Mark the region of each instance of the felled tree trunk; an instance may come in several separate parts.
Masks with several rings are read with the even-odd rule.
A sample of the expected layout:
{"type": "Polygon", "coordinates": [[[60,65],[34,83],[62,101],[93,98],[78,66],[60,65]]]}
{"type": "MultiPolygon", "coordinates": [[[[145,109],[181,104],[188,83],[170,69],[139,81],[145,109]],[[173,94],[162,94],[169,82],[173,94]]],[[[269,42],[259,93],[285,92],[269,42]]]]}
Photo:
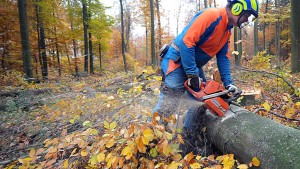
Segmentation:
{"type": "Polygon", "coordinates": [[[231,110],[236,114],[233,116],[226,117],[222,119],[218,117],[213,117],[206,112],[205,119],[205,125],[207,128],[207,138],[224,153],[233,153],[241,163],[249,164],[253,157],[257,157],[261,163],[258,168],[277,169],[300,169],[300,131],[277,123],[271,120],[257,115],[245,109],[234,106],[231,106],[231,110]]]}

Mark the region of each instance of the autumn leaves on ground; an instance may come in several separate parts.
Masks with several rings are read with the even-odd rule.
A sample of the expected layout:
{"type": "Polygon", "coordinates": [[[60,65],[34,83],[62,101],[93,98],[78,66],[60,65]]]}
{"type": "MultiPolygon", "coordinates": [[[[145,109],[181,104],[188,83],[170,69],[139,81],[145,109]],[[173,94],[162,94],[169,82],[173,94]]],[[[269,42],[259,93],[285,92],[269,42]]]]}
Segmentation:
{"type": "MultiPolygon", "coordinates": [[[[66,76],[60,79],[50,79],[42,83],[34,84],[28,84],[23,81],[20,74],[8,73],[3,77],[1,96],[1,124],[0,129],[1,139],[0,166],[8,168],[125,168],[229,168],[235,166],[241,169],[260,165],[260,161],[255,156],[250,164],[240,164],[235,158],[233,154],[217,155],[211,155],[207,157],[196,156],[191,153],[183,157],[180,152],[179,145],[184,142],[181,135],[181,130],[174,128],[170,131],[166,131],[163,125],[158,122],[160,118],[156,113],[150,122],[146,121],[151,115],[152,108],[156,104],[161,77],[148,67],[128,73],[98,73],[85,77],[76,77],[66,76]]],[[[248,109],[285,125],[295,128],[299,127],[300,115],[299,111],[300,103],[297,91],[293,91],[281,78],[263,73],[234,70],[233,75],[237,82],[245,91],[259,88],[263,94],[255,100],[255,104],[245,107],[248,109]]],[[[300,86],[298,76],[278,72],[279,77],[283,77],[299,90],[300,86]]],[[[177,123],[175,116],[163,119],[170,123],[177,123]]]]}

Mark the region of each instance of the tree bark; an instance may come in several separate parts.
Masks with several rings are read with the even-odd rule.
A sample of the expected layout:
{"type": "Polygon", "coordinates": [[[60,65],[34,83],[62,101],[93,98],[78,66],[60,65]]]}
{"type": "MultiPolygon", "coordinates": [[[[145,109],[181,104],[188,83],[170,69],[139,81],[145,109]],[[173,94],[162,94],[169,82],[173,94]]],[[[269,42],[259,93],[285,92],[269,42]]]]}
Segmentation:
{"type": "MultiPolygon", "coordinates": [[[[265,18],[266,18],[264,15],[264,19],[263,34],[263,50],[267,49],[266,48],[266,29],[265,31],[266,27],[266,23],[265,18]]],[[[265,14],[267,14],[268,10],[268,0],[266,0],[265,14]]]]}
{"type": "MultiPolygon", "coordinates": [[[[238,30],[237,29],[239,28],[235,27],[234,28],[234,51],[237,52],[238,50],[238,46],[237,42],[238,38],[238,30]]],[[[239,59],[239,55],[235,53],[234,55],[235,57],[235,65],[239,66],[240,64],[239,59]]]]}
{"type": "Polygon", "coordinates": [[[159,5],[160,7],[159,0],[156,0],[156,5],[157,13],[156,11],[157,16],[158,28],[158,48],[160,49],[162,47],[162,43],[161,39],[162,35],[161,25],[160,14],[160,10],[159,5]]]}
{"type": "Polygon", "coordinates": [[[231,106],[231,110],[235,116],[228,116],[224,118],[212,117],[207,111],[203,117],[205,122],[207,137],[210,141],[224,153],[233,153],[240,162],[248,164],[250,163],[253,157],[257,157],[261,162],[258,168],[279,169],[283,168],[296,169],[300,168],[300,131],[277,123],[274,121],[260,116],[245,109],[235,106],[231,106]]]}
{"type": "Polygon", "coordinates": [[[150,4],[151,16],[151,54],[152,62],[152,66],[156,65],[155,49],[155,43],[154,34],[155,36],[154,29],[154,11],[153,0],[150,0],[150,4]]]}
{"type": "Polygon", "coordinates": [[[88,56],[88,33],[87,28],[88,30],[87,22],[88,22],[87,5],[86,0],[82,0],[82,2],[83,8],[82,6],[83,18],[84,34],[84,71],[87,72],[88,72],[88,59],[89,61],[88,56]]]}
{"type": "Polygon", "coordinates": [[[258,52],[258,19],[256,19],[254,23],[254,54],[255,56],[258,52]]]}
{"type": "Polygon", "coordinates": [[[20,25],[21,39],[22,47],[23,63],[23,67],[26,74],[26,80],[27,78],[30,82],[31,81],[33,77],[31,59],[30,44],[29,39],[29,35],[27,19],[27,4],[26,0],[18,0],[19,19],[20,25]]]}
{"type": "Polygon", "coordinates": [[[292,48],[291,52],[292,56],[291,55],[292,61],[291,60],[292,65],[292,72],[297,73],[295,72],[300,72],[300,32],[299,15],[300,1],[298,0],[292,0],[291,3],[291,45],[292,43],[291,48],[292,48]]]}
{"type": "Polygon", "coordinates": [[[55,46],[56,50],[57,61],[58,67],[57,66],[58,70],[58,74],[60,78],[61,76],[61,70],[60,55],[58,42],[57,31],[56,27],[54,27],[55,42],[55,46]]]}
{"type": "Polygon", "coordinates": [[[119,0],[120,4],[121,16],[121,28],[122,44],[122,53],[124,65],[125,70],[126,74],[128,71],[127,69],[127,65],[125,53],[125,46],[124,31],[124,18],[123,5],[123,1],[121,0],[119,0]]]}

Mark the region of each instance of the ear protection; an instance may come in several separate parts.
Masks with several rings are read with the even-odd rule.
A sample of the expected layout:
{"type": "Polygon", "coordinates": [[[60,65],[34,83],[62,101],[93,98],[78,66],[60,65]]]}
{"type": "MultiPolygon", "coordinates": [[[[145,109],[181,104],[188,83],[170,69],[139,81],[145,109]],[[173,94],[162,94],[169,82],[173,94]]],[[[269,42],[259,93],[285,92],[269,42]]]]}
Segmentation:
{"type": "Polygon", "coordinates": [[[231,9],[232,14],[236,16],[240,15],[244,9],[243,4],[238,2],[234,4],[231,9]]]}

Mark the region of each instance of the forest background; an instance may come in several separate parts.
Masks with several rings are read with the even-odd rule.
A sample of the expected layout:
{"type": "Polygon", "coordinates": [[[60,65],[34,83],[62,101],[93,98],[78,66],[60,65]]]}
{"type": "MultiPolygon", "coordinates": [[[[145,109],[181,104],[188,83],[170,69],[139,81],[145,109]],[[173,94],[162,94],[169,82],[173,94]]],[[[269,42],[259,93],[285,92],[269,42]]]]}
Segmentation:
{"type": "MultiPolygon", "coordinates": [[[[137,135],[127,134],[127,138],[152,140],[158,134],[146,129],[146,120],[156,102],[160,82],[158,53],[163,44],[169,43],[196,12],[207,7],[223,7],[227,2],[208,0],[177,0],[172,6],[174,11],[168,11],[160,0],[140,0],[136,1],[126,0],[113,1],[113,7],[105,6],[101,0],[1,0],[0,5],[0,42],[1,78],[0,85],[1,107],[1,141],[0,166],[52,166],[69,167],[90,165],[115,167],[119,165],[137,165],[136,152],[130,152],[122,139],[110,136],[111,131],[117,132],[121,135],[135,128],[137,135]],[[94,152],[87,146],[100,141],[104,144],[95,146],[105,152],[94,152]],[[67,138],[70,142],[63,142],[67,138]],[[123,154],[116,157],[116,153],[123,154]],[[94,135],[88,138],[84,136],[94,135]]],[[[236,83],[242,90],[255,95],[255,99],[249,104],[243,105],[249,110],[288,126],[298,128],[300,119],[299,106],[300,71],[299,36],[299,0],[265,0],[260,2],[260,15],[258,20],[241,30],[234,28],[230,48],[233,76],[236,83]]],[[[145,157],[139,154],[139,158],[144,157],[142,163],[152,163],[159,167],[170,165],[177,166],[182,158],[176,154],[176,147],[159,148],[146,153],[144,143],[140,143],[139,151],[150,155],[145,157]],[[166,160],[171,155],[175,160],[166,160]],[[160,153],[164,154],[158,159],[160,153]]],[[[206,159],[198,158],[199,165],[208,167],[216,165],[226,166],[219,159],[211,157],[209,160],[217,163],[207,163],[206,159]]],[[[208,78],[214,73],[216,67],[213,59],[205,68],[208,78]]],[[[175,141],[169,138],[177,134],[167,133],[167,141],[175,141]]],[[[164,140],[162,147],[167,144],[164,140]]]]}

